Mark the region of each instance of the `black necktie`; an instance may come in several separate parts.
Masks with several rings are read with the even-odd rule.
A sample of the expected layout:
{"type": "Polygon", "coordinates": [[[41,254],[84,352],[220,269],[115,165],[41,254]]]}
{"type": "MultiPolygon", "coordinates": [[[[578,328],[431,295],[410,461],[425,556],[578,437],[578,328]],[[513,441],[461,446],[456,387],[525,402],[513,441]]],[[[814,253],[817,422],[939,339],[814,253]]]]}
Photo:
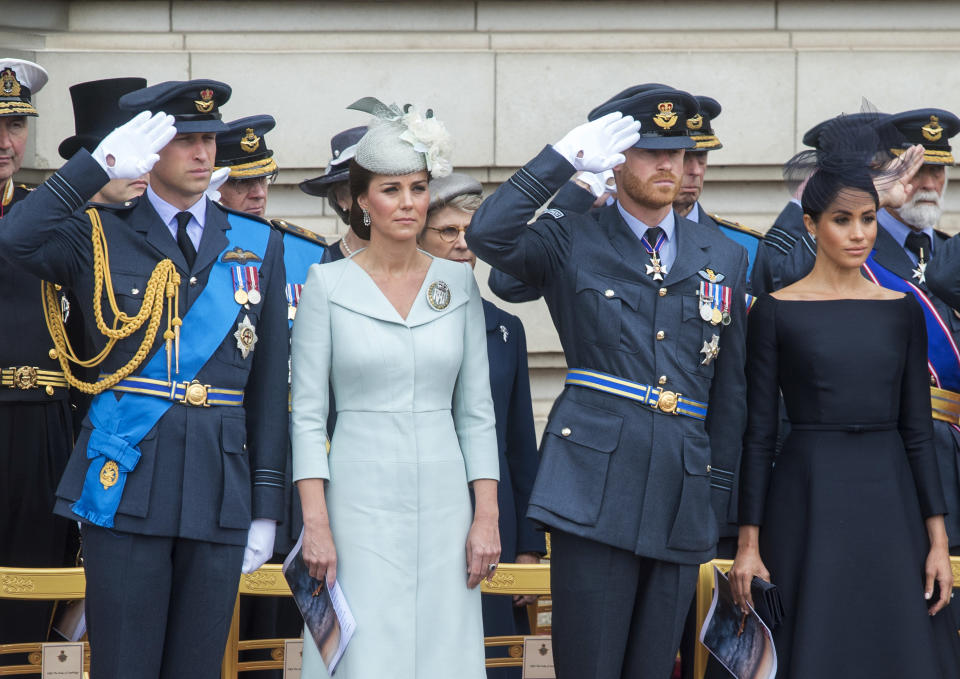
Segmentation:
{"type": "Polygon", "coordinates": [[[906,249],[915,254],[919,261],[929,262],[932,256],[930,238],[926,233],[922,232],[911,231],[906,238],[905,245],[906,249]]]}
{"type": "Polygon", "coordinates": [[[196,250],[186,230],[187,225],[191,218],[191,213],[183,211],[177,214],[176,219],[178,224],[177,235],[176,239],[179,247],[185,258],[188,266],[188,270],[192,270],[196,257],[196,250]]]}
{"type": "Polygon", "coordinates": [[[659,227],[649,227],[646,232],[645,236],[647,241],[651,248],[656,249],[657,243],[661,235],[663,230],[659,227]]]}

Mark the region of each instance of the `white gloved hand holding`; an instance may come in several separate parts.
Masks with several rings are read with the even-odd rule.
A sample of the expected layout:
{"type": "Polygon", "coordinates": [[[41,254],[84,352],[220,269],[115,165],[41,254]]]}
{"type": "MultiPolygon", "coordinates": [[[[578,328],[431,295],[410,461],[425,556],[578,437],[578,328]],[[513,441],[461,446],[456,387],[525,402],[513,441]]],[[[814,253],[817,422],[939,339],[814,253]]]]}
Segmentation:
{"type": "Polygon", "coordinates": [[[267,562],[273,556],[277,522],[269,519],[253,519],[248,532],[248,538],[243,557],[242,572],[246,574],[254,572],[267,562]]]}
{"type": "Polygon", "coordinates": [[[576,176],[576,181],[583,184],[597,198],[607,193],[616,193],[616,184],[610,181],[613,177],[613,171],[609,169],[599,173],[583,172],[576,176]]]}
{"type": "Polygon", "coordinates": [[[229,178],[230,172],[230,167],[224,167],[217,170],[212,173],[209,185],[204,194],[212,201],[217,202],[220,200],[221,196],[219,189],[229,178]]]}
{"type": "Polygon", "coordinates": [[[161,112],[151,116],[150,111],[144,111],[123,125],[113,130],[95,149],[92,156],[111,179],[135,179],[151,171],[154,165],[159,159],[158,153],[175,136],[174,117],[161,112]]]}
{"type": "Polygon", "coordinates": [[[612,168],[625,162],[623,151],[633,146],[639,139],[640,123],[629,116],[624,116],[619,112],[615,111],[593,121],[580,125],[569,132],[559,141],[553,144],[553,148],[572,164],[577,171],[599,173],[612,168]]]}

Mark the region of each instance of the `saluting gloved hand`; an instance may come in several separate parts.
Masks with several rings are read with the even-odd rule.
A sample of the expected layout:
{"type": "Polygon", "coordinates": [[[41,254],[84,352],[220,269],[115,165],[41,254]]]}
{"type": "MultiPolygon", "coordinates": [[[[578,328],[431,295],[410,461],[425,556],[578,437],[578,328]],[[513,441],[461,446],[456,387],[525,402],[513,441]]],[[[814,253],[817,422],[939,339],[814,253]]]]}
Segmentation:
{"type": "Polygon", "coordinates": [[[578,183],[580,183],[598,198],[608,193],[616,193],[616,188],[615,183],[611,181],[613,178],[613,171],[609,169],[600,173],[582,172],[575,178],[578,183]]]}
{"type": "Polygon", "coordinates": [[[92,156],[108,175],[110,179],[135,179],[151,171],[154,165],[159,159],[158,152],[175,136],[174,117],[161,112],[151,116],[150,111],[144,111],[111,132],[95,149],[92,156]]]}
{"type": "Polygon", "coordinates": [[[553,148],[571,163],[576,170],[597,173],[610,169],[625,162],[623,151],[633,146],[639,139],[640,122],[615,111],[593,121],[580,125],[569,132],[559,141],[553,144],[553,148]]]}
{"type": "Polygon", "coordinates": [[[217,170],[212,173],[210,183],[204,194],[210,199],[215,202],[219,201],[221,197],[219,189],[228,179],[230,174],[230,167],[224,167],[217,170]]]}
{"type": "Polygon", "coordinates": [[[276,521],[268,519],[253,519],[248,532],[248,538],[243,557],[242,573],[253,573],[268,561],[273,554],[276,531],[276,521]]]}

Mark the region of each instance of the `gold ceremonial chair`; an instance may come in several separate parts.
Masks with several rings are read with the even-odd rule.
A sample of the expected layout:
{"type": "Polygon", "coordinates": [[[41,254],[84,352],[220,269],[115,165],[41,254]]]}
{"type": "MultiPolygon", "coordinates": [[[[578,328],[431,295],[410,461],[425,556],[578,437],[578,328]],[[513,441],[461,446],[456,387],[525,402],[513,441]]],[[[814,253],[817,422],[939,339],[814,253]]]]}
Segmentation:
{"type": "MultiPolygon", "coordinates": [[[[284,664],[284,639],[239,640],[239,596],[291,596],[290,591],[282,574],[280,565],[268,564],[254,573],[242,576],[236,605],[223,660],[221,679],[236,679],[239,673],[256,670],[282,669],[284,664]],[[247,651],[264,649],[270,650],[271,660],[240,660],[240,655],[247,651]]],[[[526,565],[501,563],[493,580],[482,584],[482,591],[486,593],[507,595],[522,594],[550,595],[549,564],[526,565]]],[[[507,647],[507,657],[487,658],[486,667],[520,667],[523,662],[523,636],[485,637],[485,647],[507,647]]]]}
{"type": "MultiPolygon", "coordinates": [[[[698,583],[695,597],[697,622],[696,627],[697,640],[699,640],[701,629],[712,602],[714,577],[713,566],[717,566],[722,572],[726,573],[730,570],[733,561],[717,559],[700,565],[698,583]]],[[[706,669],[709,651],[698,641],[694,664],[694,679],[703,679],[706,669]]],[[[954,556],[951,560],[955,589],[960,589],[960,557],[954,556]]]]}
{"type": "MultiPolygon", "coordinates": [[[[36,600],[70,600],[83,599],[85,594],[85,580],[82,568],[14,568],[0,567],[0,598],[5,599],[36,600]]],[[[33,643],[0,644],[0,676],[27,674],[41,675],[41,642],[33,643]],[[28,664],[7,665],[5,661],[7,656],[15,654],[28,654],[28,664]]],[[[84,671],[89,673],[89,645],[84,641],[84,671]]]]}

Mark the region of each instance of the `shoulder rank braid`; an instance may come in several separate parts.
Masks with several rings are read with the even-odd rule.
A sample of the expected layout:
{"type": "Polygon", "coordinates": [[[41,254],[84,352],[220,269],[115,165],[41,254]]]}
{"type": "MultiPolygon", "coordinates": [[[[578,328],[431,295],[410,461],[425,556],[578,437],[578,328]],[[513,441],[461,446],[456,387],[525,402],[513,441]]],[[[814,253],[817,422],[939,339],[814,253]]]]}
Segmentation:
{"type": "Polygon", "coordinates": [[[58,285],[44,281],[42,285],[44,315],[47,327],[55,346],[57,357],[68,383],[84,393],[98,394],[114,386],[140,366],[152,347],[162,319],[164,297],[167,302],[167,326],[163,336],[166,342],[168,383],[171,377],[171,354],[175,353],[176,369],[179,373],[179,338],[182,321],[179,316],[179,287],[181,278],[171,259],[163,259],[156,265],[147,283],[141,307],[137,314],[131,317],[118,308],[114,295],[110,273],[108,247],[99,214],[94,207],[86,211],[92,226],[91,238],[93,247],[94,273],[93,309],[98,330],[109,340],[101,352],[92,358],[84,360],[77,356],[68,339],[61,314],[57,293],[58,285]],[[93,383],[83,381],[75,377],[70,370],[70,362],[86,368],[97,366],[105,360],[118,340],[127,338],[142,328],[147,323],[145,335],[133,357],[117,371],[93,383]],[[113,319],[112,327],[107,326],[103,316],[101,295],[105,284],[113,319]]]}

